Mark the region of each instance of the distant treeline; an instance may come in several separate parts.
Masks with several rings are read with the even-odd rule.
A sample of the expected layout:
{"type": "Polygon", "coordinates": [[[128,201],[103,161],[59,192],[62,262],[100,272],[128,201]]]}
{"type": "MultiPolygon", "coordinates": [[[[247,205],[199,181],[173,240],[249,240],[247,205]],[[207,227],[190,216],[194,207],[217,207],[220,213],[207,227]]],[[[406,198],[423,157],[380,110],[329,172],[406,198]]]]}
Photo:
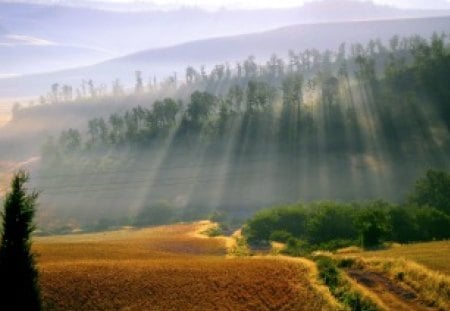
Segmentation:
{"type": "MultiPolygon", "coordinates": [[[[178,85],[174,77],[168,80],[176,90],[173,97],[162,99],[102,118],[91,119],[85,130],[69,129],[56,138],[50,138],[43,148],[44,174],[51,175],[55,169],[69,175],[83,167],[97,166],[99,160],[126,153],[126,167],[158,166],[167,167],[171,165],[196,168],[195,175],[185,175],[178,180],[191,179],[186,188],[155,190],[149,187],[145,200],[173,200],[184,193],[189,199],[183,205],[202,210],[218,209],[239,214],[247,214],[263,205],[314,199],[334,199],[349,200],[381,197],[400,200],[413,181],[429,167],[448,168],[450,149],[450,76],[450,46],[445,36],[436,34],[429,41],[419,37],[403,38],[393,37],[387,48],[378,39],[365,46],[352,44],[350,52],[343,43],[336,52],[311,50],[298,53],[291,50],[287,61],[274,56],[264,65],[258,65],[252,56],[231,70],[226,64],[216,66],[211,73],[189,67],[186,73],[186,84],[178,85]]],[[[176,173],[158,168],[153,185],[160,180],[177,179],[176,173]]],[[[137,73],[136,98],[145,99],[142,78],[137,73]]]]}
{"type": "Polygon", "coordinates": [[[376,201],[364,203],[339,203],[330,201],[305,204],[292,204],[264,210],[258,212],[245,224],[243,232],[250,245],[266,245],[271,241],[287,243],[285,251],[294,255],[298,255],[316,249],[327,249],[331,250],[352,245],[361,245],[365,247],[379,246],[385,241],[393,241],[402,243],[422,241],[439,240],[450,238],[450,202],[448,195],[450,188],[450,174],[430,170],[427,175],[419,180],[410,196],[407,204],[401,205],[390,204],[382,201],[376,201]]]}

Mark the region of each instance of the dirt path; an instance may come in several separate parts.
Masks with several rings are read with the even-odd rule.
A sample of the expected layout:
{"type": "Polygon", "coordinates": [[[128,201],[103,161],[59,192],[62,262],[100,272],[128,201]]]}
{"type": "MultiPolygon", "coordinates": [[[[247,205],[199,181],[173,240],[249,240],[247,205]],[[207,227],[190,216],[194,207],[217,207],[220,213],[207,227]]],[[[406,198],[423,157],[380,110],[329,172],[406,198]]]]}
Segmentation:
{"type": "Polygon", "coordinates": [[[390,310],[401,311],[412,311],[410,310],[427,311],[436,310],[438,309],[426,306],[423,301],[421,301],[415,291],[402,285],[397,284],[382,274],[370,271],[357,269],[345,269],[348,275],[358,283],[377,295],[390,310]]]}

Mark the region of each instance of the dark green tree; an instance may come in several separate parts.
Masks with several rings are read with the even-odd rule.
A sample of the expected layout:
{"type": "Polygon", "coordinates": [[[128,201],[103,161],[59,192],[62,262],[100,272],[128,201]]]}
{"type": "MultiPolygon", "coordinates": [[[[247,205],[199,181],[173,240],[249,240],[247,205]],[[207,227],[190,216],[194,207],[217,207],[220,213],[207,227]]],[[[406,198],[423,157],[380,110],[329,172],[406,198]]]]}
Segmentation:
{"type": "Polygon", "coordinates": [[[382,244],[386,237],[388,237],[391,231],[391,227],[390,223],[389,216],[386,210],[387,206],[385,203],[376,201],[372,203],[366,208],[360,211],[360,213],[356,216],[355,225],[360,235],[360,237],[363,247],[371,247],[378,246],[382,244]]]}
{"type": "Polygon", "coordinates": [[[13,176],[11,187],[11,192],[6,195],[4,206],[4,211],[2,215],[3,227],[1,235],[0,258],[0,303],[3,308],[10,308],[7,310],[25,310],[30,311],[41,310],[41,303],[40,292],[38,282],[38,272],[35,266],[35,260],[31,250],[31,243],[30,236],[34,228],[33,221],[38,193],[34,192],[28,193],[25,185],[29,177],[25,171],[20,171],[13,176]]]}
{"type": "Polygon", "coordinates": [[[450,215],[450,174],[445,172],[433,170],[428,170],[425,176],[421,178],[416,182],[415,187],[409,198],[410,203],[420,206],[426,206],[433,207],[449,215],[450,215]]]}

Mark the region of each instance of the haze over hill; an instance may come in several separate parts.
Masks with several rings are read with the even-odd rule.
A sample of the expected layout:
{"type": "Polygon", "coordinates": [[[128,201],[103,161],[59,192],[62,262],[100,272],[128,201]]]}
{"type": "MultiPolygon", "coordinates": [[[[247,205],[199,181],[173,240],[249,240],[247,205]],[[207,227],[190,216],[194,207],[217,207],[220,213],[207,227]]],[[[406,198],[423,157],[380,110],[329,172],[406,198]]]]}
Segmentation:
{"type": "Polygon", "coordinates": [[[88,1],[83,2],[79,5],[48,5],[28,3],[0,3],[0,75],[13,74],[25,74],[51,71],[91,64],[104,60],[140,50],[168,46],[190,41],[220,36],[257,32],[294,24],[362,20],[385,19],[447,15],[450,11],[440,10],[425,10],[401,9],[352,0],[342,0],[336,1],[325,0],[308,3],[298,8],[245,10],[227,9],[208,11],[198,8],[183,7],[164,11],[159,7],[148,10],[104,10],[88,1]]]}
{"type": "Polygon", "coordinates": [[[386,43],[393,35],[407,36],[418,35],[428,38],[434,32],[444,32],[448,30],[450,25],[450,17],[433,17],[427,18],[327,23],[288,26],[274,30],[257,33],[200,40],[164,48],[150,49],[101,63],[97,65],[56,72],[0,79],[0,93],[2,97],[35,96],[45,94],[54,82],[69,84],[75,88],[79,87],[83,79],[93,79],[97,85],[101,84],[110,85],[115,78],[120,78],[125,85],[132,86],[135,70],[142,70],[146,80],[155,76],[160,80],[176,72],[183,80],[185,68],[189,65],[199,67],[204,64],[209,70],[212,64],[227,62],[233,64],[251,55],[257,56],[257,61],[265,61],[273,52],[284,58],[290,48],[296,51],[311,48],[315,48],[320,50],[335,49],[343,42],[350,44],[359,42],[365,44],[370,40],[379,38],[386,43]]]}

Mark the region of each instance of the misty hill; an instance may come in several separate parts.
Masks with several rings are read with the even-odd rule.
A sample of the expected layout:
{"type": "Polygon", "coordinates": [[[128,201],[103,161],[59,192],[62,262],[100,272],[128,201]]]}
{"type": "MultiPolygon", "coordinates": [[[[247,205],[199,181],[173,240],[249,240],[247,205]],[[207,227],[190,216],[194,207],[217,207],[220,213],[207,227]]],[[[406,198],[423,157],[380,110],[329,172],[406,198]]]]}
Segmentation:
{"type": "Polygon", "coordinates": [[[69,84],[78,88],[82,79],[93,79],[97,85],[103,83],[109,86],[115,78],[120,78],[126,85],[131,86],[134,81],[134,70],[142,70],[146,80],[154,75],[159,78],[166,77],[176,71],[180,77],[184,77],[184,70],[189,64],[198,67],[202,65],[210,66],[214,64],[227,61],[231,63],[245,58],[250,55],[255,55],[258,62],[267,59],[273,52],[284,58],[290,48],[296,51],[314,47],[319,50],[334,49],[342,42],[353,43],[359,42],[365,44],[370,40],[378,38],[385,42],[395,35],[405,36],[418,35],[428,38],[434,32],[447,32],[450,25],[450,17],[444,17],[370,21],[325,23],[305,25],[295,25],[258,33],[209,39],[201,40],[165,48],[147,50],[120,58],[115,59],[92,66],[44,74],[26,76],[4,79],[0,79],[0,92],[4,97],[41,95],[47,92],[51,84],[56,82],[69,84]]]}
{"type": "MultiPolygon", "coordinates": [[[[115,11],[84,7],[56,5],[43,5],[28,3],[0,3],[0,23],[9,34],[38,38],[52,42],[53,48],[46,46],[33,46],[33,50],[18,44],[14,50],[9,46],[0,45],[1,58],[0,62],[1,74],[24,74],[53,71],[61,69],[60,63],[54,63],[56,46],[63,46],[58,52],[60,60],[65,62],[67,68],[90,64],[110,58],[145,49],[168,46],[190,41],[214,37],[256,32],[294,24],[343,21],[432,16],[450,14],[445,11],[419,10],[402,10],[390,7],[375,5],[369,2],[342,0],[336,1],[327,0],[306,4],[302,7],[291,9],[243,10],[222,10],[211,12],[195,8],[183,8],[166,11],[156,9],[144,11],[115,11]],[[10,64],[15,53],[31,55],[29,59],[19,58],[10,64]],[[74,57],[73,54],[90,47],[83,56],[74,57]],[[36,68],[34,54],[38,54],[40,67],[36,68]],[[73,50],[63,48],[72,46],[73,50]],[[93,54],[92,49],[98,52],[93,54]]],[[[86,7],[88,2],[82,2],[86,7]]],[[[0,37],[0,44],[4,41],[0,37]]]]}
{"type": "Polygon", "coordinates": [[[428,168],[448,169],[450,151],[450,119],[448,78],[450,53],[448,37],[433,36],[431,41],[415,37],[393,40],[390,45],[375,44],[348,50],[340,49],[333,61],[328,52],[314,52],[315,57],[307,59],[309,52],[291,53],[288,63],[272,57],[266,65],[258,66],[251,59],[245,60],[244,70],[226,72],[222,75],[216,70],[204,75],[194,74],[194,79],[178,87],[168,85],[164,93],[165,100],[153,101],[154,91],[136,88],[135,95],[102,97],[103,106],[94,94],[73,102],[57,101],[58,95],[48,104],[18,111],[11,125],[31,125],[45,124],[46,130],[65,119],[65,130],[55,135],[42,146],[41,170],[33,174],[35,188],[43,190],[42,203],[60,215],[88,222],[103,217],[120,219],[143,203],[169,201],[179,208],[186,220],[210,214],[215,209],[237,217],[244,217],[260,207],[301,200],[336,199],[347,201],[379,198],[401,200],[415,180],[428,168]],[[89,119],[70,124],[67,117],[83,110],[89,119]],[[110,109],[112,104],[119,108],[110,115],[101,115],[93,109],[110,109]]]}

